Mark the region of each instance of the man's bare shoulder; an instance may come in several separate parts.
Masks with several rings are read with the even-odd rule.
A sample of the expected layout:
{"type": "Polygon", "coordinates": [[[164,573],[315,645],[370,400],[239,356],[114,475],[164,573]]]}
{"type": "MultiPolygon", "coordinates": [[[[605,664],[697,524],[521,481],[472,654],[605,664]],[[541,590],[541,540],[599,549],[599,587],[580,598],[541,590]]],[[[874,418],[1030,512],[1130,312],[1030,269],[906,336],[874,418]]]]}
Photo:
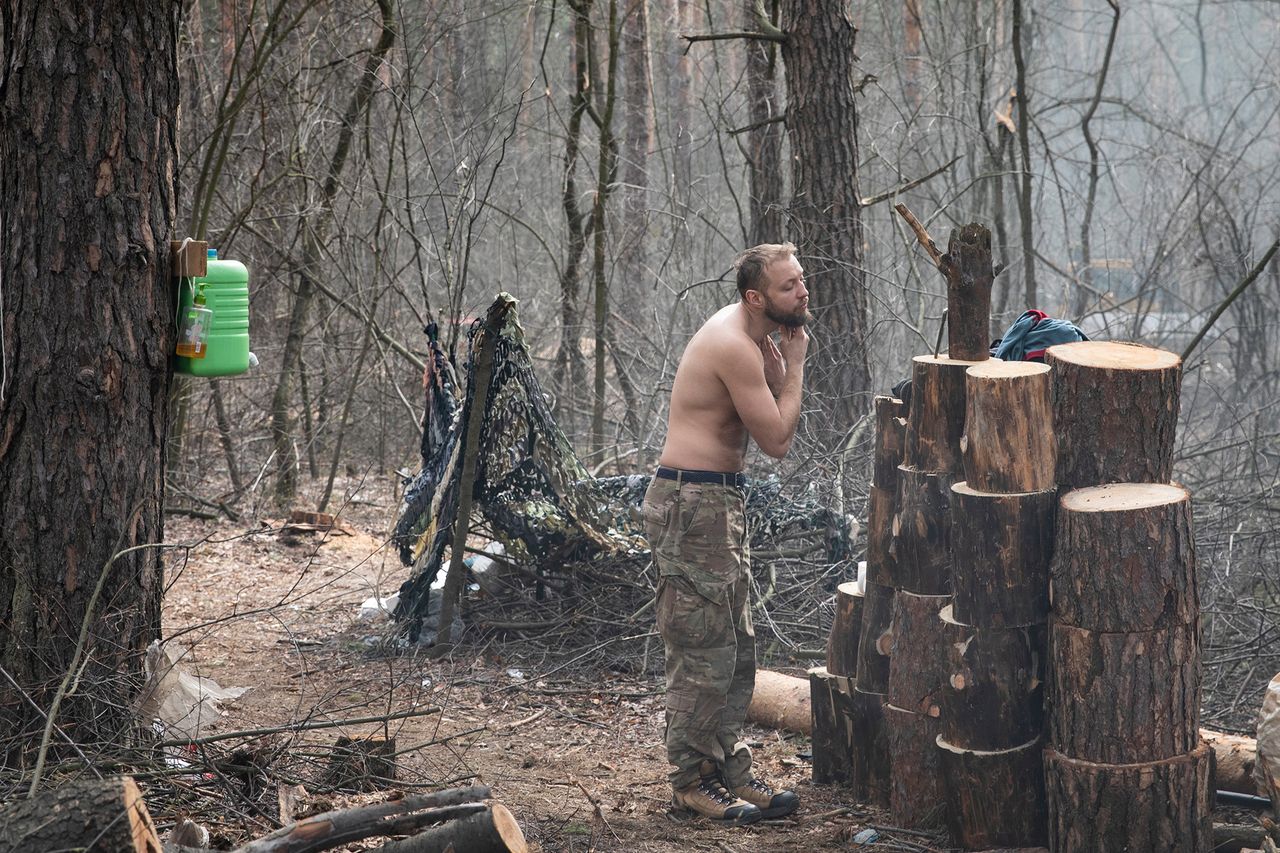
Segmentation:
{"type": "Polygon", "coordinates": [[[725,309],[708,319],[690,341],[690,347],[696,347],[705,354],[719,357],[740,359],[758,350],[757,346],[735,316],[725,309]]]}

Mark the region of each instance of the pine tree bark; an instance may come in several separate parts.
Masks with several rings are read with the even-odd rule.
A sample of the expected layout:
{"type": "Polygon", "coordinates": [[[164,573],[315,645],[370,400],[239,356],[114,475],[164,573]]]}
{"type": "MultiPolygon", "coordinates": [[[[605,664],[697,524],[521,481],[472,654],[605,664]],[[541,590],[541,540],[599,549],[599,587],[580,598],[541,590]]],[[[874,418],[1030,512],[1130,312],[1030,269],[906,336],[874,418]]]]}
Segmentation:
{"type": "MultiPolygon", "coordinates": [[[[64,5],[23,1],[3,6],[3,68],[0,78],[0,259],[3,302],[0,385],[0,503],[7,515],[0,557],[0,664],[34,703],[47,709],[52,690],[66,673],[83,622],[89,625],[86,666],[57,720],[83,742],[111,739],[130,723],[129,699],[140,683],[143,652],[160,631],[162,564],[157,545],[163,541],[164,460],[177,288],[169,273],[168,240],[174,235],[176,150],[174,123],[179,100],[176,49],[178,6],[161,4],[64,5]],[[107,596],[89,613],[90,598],[112,556],[125,550],[102,579],[107,596]]],[[[7,678],[0,685],[0,742],[19,751],[39,745],[30,735],[44,720],[7,678]]]]}
{"type": "Polygon", "coordinates": [[[962,637],[962,627],[942,620],[941,613],[950,602],[950,597],[945,595],[920,595],[900,589],[895,597],[893,616],[893,646],[890,662],[888,702],[900,708],[936,718],[941,714],[941,695],[949,677],[948,646],[962,637]]]}
{"type": "Polygon", "coordinates": [[[947,281],[948,301],[948,351],[951,358],[980,362],[990,359],[990,331],[991,293],[994,276],[991,247],[991,235],[989,229],[977,223],[970,223],[952,230],[946,252],[939,266],[947,281]]]}
{"type": "Polygon", "coordinates": [[[864,595],[863,616],[858,648],[857,685],[861,691],[874,694],[887,694],[892,637],[892,614],[895,589],[876,583],[868,583],[864,595]]]}
{"type": "Polygon", "coordinates": [[[137,785],[130,776],[102,779],[77,780],[26,799],[13,800],[0,808],[0,849],[9,850],[47,851],[62,850],[109,851],[113,853],[160,853],[162,848],[153,823],[137,785]]]}
{"type": "Polygon", "coordinates": [[[837,589],[836,608],[827,644],[827,671],[834,676],[855,677],[857,672],[858,649],[865,598],[856,581],[839,584],[837,589]]]}
{"type": "Polygon", "coordinates": [[[858,691],[852,678],[832,675],[824,667],[809,670],[813,719],[812,748],[814,782],[821,784],[839,784],[847,787],[856,800],[888,805],[890,771],[887,738],[883,717],[883,696],[858,691]]]}
{"type": "Polygon", "coordinates": [[[922,355],[913,358],[912,398],[904,445],[904,464],[925,472],[942,472],[957,473],[963,470],[961,442],[965,427],[966,405],[966,371],[979,362],[952,359],[945,355],[922,355]]]}
{"type": "Polygon", "coordinates": [[[824,285],[810,294],[817,335],[826,342],[821,355],[806,365],[813,397],[831,407],[833,430],[838,436],[869,408],[871,383],[867,354],[868,295],[865,280],[861,201],[858,190],[858,118],[855,100],[855,29],[848,5],[820,0],[782,0],[781,26],[787,35],[782,48],[787,96],[786,125],[789,136],[792,170],[790,216],[799,253],[809,273],[821,276],[824,285]]]}
{"type": "Polygon", "coordinates": [[[1196,622],[1199,610],[1194,532],[1189,492],[1183,486],[1168,484],[1122,483],[1070,491],[1060,499],[1057,521],[1057,540],[1051,574],[1051,593],[1055,618],[1062,623],[1103,632],[1141,631],[1196,622]]]}
{"type": "Polygon", "coordinates": [[[1063,490],[1112,483],[1170,482],[1180,398],[1181,359],[1172,353],[1132,343],[1089,341],[1050,346],[1045,360],[1053,369],[1055,431],[1058,445],[1057,482],[1063,490]]]}
{"type": "Polygon", "coordinates": [[[936,742],[940,722],[935,718],[887,704],[884,708],[892,773],[890,797],[890,809],[895,824],[910,829],[929,829],[943,826],[946,818],[945,784],[942,775],[939,751],[936,742]]]}
{"type": "Polygon", "coordinates": [[[964,749],[939,736],[937,741],[947,797],[948,823],[953,842],[969,850],[983,850],[1000,847],[1029,847],[1045,844],[1047,811],[1042,756],[1043,744],[1039,738],[1006,749],[992,750],[964,749]]]}
{"type": "MultiPolygon", "coordinates": [[[[749,114],[752,129],[747,132],[747,162],[750,184],[750,229],[748,242],[752,245],[781,242],[784,238],[783,168],[781,159],[783,126],[776,81],[778,54],[777,45],[768,41],[751,39],[743,41],[747,56],[747,91],[749,114]]],[[[758,0],[744,0],[742,7],[743,31],[755,31],[761,28],[757,13],[758,0]]]]}
{"type": "Polygon", "coordinates": [[[898,510],[892,525],[892,547],[883,582],[898,588],[924,594],[948,594],[951,590],[951,475],[944,472],[926,472],[904,465],[899,468],[898,510]]]}
{"type": "Polygon", "coordinates": [[[965,433],[961,444],[965,479],[973,490],[996,493],[1018,493],[1044,491],[1055,487],[1057,445],[1053,424],[1050,368],[1044,364],[1029,362],[1008,362],[992,359],[966,370],[966,400],[965,433]]]}

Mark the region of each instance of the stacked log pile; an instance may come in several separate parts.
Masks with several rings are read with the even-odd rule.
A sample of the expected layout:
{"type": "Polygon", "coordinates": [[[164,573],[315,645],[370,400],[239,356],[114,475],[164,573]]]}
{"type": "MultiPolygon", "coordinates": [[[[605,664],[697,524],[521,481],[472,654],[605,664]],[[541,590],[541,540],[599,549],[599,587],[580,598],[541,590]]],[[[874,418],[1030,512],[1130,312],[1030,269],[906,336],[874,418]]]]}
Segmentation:
{"type": "Polygon", "coordinates": [[[1182,364],[1175,354],[1131,344],[1083,342],[1049,348],[1047,359],[1054,368],[1055,414],[1059,443],[1057,477],[1061,491],[1051,580],[1049,746],[1045,753],[1050,851],[1148,849],[1166,851],[1206,851],[1212,848],[1210,773],[1212,750],[1199,739],[1200,643],[1194,540],[1189,492],[1170,481],[1182,364]]]}
{"type": "Polygon", "coordinates": [[[942,728],[937,743],[946,788],[948,823],[954,843],[969,849],[1036,846],[1044,842],[1046,809],[1042,767],[1043,670],[1049,563],[1052,549],[1056,454],[1051,425],[1050,370],[1045,364],[989,361],[967,369],[965,436],[962,445],[964,479],[951,487],[953,604],[942,611],[943,631],[951,638],[944,661],[946,680],[940,696],[942,728]]]}
{"type": "Polygon", "coordinates": [[[827,665],[809,671],[813,729],[813,781],[846,785],[857,800],[888,806],[890,770],[883,710],[888,680],[888,660],[893,589],[877,581],[885,575],[898,465],[901,459],[904,423],[901,417],[902,401],[884,395],[875,399],[876,434],[868,529],[868,546],[865,573],[860,582],[847,582],[838,587],[836,611],[827,647],[827,665]]]}

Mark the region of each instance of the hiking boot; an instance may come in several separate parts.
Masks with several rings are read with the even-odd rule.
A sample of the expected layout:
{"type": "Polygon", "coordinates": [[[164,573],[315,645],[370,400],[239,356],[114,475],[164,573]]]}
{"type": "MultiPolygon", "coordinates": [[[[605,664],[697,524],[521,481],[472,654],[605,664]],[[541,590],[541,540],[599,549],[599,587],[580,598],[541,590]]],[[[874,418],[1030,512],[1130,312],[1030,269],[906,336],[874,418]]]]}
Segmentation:
{"type": "Polygon", "coordinates": [[[673,808],[688,810],[714,821],[744,825],[754,823],[764,816],[757,806],[736,796],[725,787],[714,765],[709,761],[703,761],[700,767],[701,776],[696,782],[673,793],[673,808]]]}
{"type": "Polygon", "coordinates": [[[733,793],[742,800],[747,802],[759,809],[763,818],[774,818],[789,815],[799,807],[799,797],[793,791],[776,791],[768,784],[754,778],[746,784],[733,789],[733,793]]]}

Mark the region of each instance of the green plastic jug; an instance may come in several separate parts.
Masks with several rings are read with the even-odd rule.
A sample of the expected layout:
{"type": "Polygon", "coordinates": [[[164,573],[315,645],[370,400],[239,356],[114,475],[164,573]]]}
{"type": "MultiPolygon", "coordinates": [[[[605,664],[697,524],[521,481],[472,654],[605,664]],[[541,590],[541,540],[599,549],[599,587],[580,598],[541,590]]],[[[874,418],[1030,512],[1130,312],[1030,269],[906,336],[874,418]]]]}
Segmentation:
{"type": "Polygon", "coordinates": [[[193,303],[196,292],[202,287],[206,306],[213,313],[204,358],[175,357],[175,371],[195,376],[210,377],[237,375],[246,372],[250,363],[248,270],[238,261],[217,259],[217,249],[209,249],[206,276],[184,281],[181,288],[179,316],[184,316],[193,303]]]}

